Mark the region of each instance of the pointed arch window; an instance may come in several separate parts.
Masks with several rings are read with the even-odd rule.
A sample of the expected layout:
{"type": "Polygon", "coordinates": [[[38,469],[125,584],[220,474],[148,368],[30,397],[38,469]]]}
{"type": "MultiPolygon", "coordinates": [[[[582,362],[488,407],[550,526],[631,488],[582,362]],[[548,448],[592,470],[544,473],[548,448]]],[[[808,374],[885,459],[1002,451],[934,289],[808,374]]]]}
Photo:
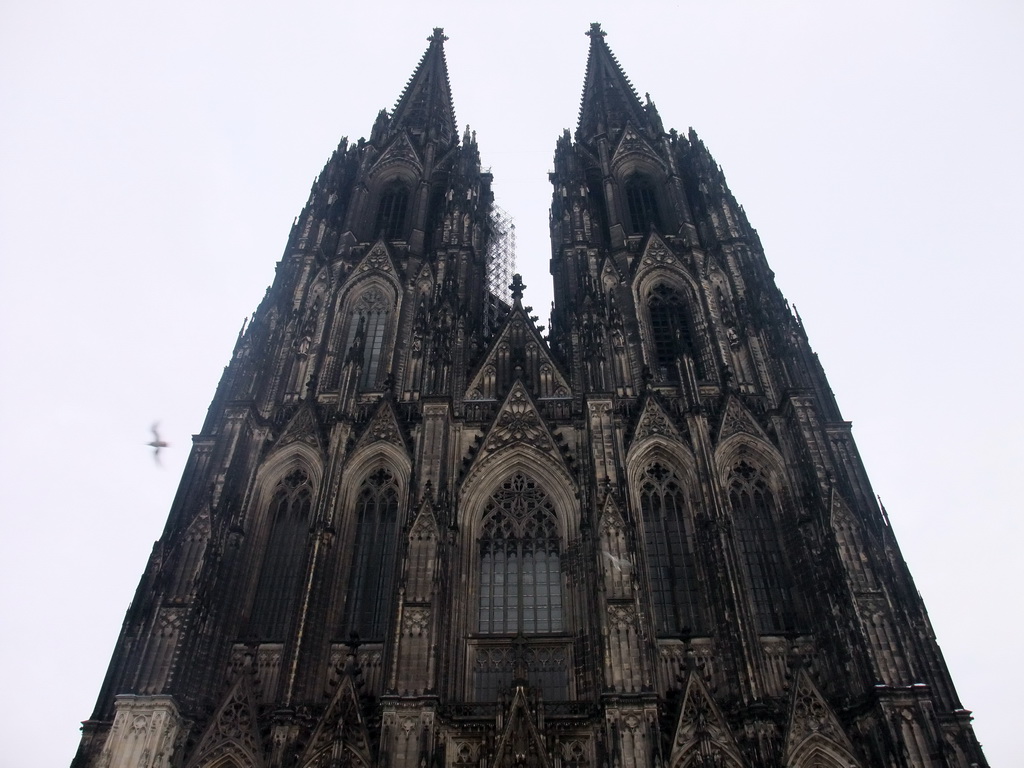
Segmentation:
{"type": "Polygon", "coordinates": [[[393,603],[397,550],[399,498],[397,481],[388,469],[378,469],[363,482],[356,499],[356,521],[355,546],[347,600],[348,630],[357,632],[360,638],[372,641],[384,638],[393,603]]]}
{"type": "Polygon", "coordinates": [[[635,175],[626,182],[626,198],[630,230],[634,234],[645,234],[652,225],[660,228],[661,225],[654,186],[646,176],[635,175]]]}
{"type": "Polygon", "coordinates": [[[312,490],[308,475],[304,470],[296,469],[284,477],[275,488],[269,505],[270,531],[256,591],[250,623],[250,635],[268,641],[280,641],[286,639],[299,597],[299,591],[305,571],[305,557],[310,521],[312,490]]]}
{"type": "Polygon", "coordinates": [[[659,634],[676,635],[682,631],[699,632],[701,628],[699,604],[698,577],[694,553],[692,519],[689,515],[683,489],[674,473],[656,461],[645,469],[640,489],[640,496],[644,538],[656,630],[659,634]]]}
{"type": "Polygon", "coordinates": [[[378,205],[374,231],[376,236],[388,239],[404,239],[409,197],[409,191],[403,184],[395,183],[388,186],[383,190],[378,205]]]}
{"type": "Polygon", "coordinates": [[[740,462],[731,473],[728,486],[733,518],[733,528],[741,560],[750,591],[751,601],[759,631],[763,633],[787,632],[793,629],[792,599],[778,529],[777,505],[771,488],[763,474],[746,462],[740,462]]]}
{"type": "Polygon", "coordinates": [[[377,384],[378,372],[383,354],[391,305],[380,288],[372,287],[363,293],[355,304],[349,320],[349,326],[346,343],[348,351],[348,359],[361,362],[362,366],[359,378],[360,389],[371,389],[377,384]]]}
{"type": "Polygon", "coordinates": [[[693,361],[698,378],[703,378],[703,370],[702,361],[697,348],[689,306],[679,291],[665,284],[658,284],[651,291],[648,297],[648,308],[653,348],[654,373],[659,380],[670,381],[678,378],[678,360],[684,354],[689,356],[693,361]]]}
{"type": "Polygon", "coordinates": [[[518,473],[510,478],[493,494],[484,511],[479,547],[480,555],[478,629],[479,634],[518,634],[530,635],[563,632],[563,607],[560,568],[560,540],[554,508],[544,491],[530,478],[518,473]]]}

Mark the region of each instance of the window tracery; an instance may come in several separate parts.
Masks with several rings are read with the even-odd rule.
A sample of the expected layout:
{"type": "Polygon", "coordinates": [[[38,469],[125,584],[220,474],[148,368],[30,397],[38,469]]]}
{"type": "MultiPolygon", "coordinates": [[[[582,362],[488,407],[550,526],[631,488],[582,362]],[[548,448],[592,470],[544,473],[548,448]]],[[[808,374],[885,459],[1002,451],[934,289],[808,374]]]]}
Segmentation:
{"type": "Polygon", "coordinates": [[[677,635],[681,631],[697,632],[701,627],[699,603],[698,576],[695,559],[692,526],[683,489],[674,473],[658,462],[654,462],[645,469],[640,490],[641,511],[643,520],[644,538],[656,629],[659,634],[677,635]]]}
{"type": "Polygon", "coordinates": [[[376,384],[378,371],[383,353],[391,304],[380,287],[373,286],[366,290],[355,303],[350,316],[346,345],[350,359],[354,358],[362,363],[359,384],[362,389],[372,388],[376,384]]]}
{"type": "Polygon", "coordinates": [[[648,304],[655,373],[662,380],[675,380],[678,376],[678,360],[683,354],[688,355],[693,361],[698,378],[703,378],[703,365],[696,345],[691,313],[687,302],[677,290],[661,282],[653,288],[648,296],[648,304]]]}
{"type": "Polygon", "coordinates": [[[269,505],[270,531],[256,591],[250,622],[250,634],[260,639],[277,641],[285,639],[298,597],[298,592],[303,578],[312,498],[312,489],[308,474],[303,469],[295,469],[284,477],[276,486],[269,505]]]}
{"type": "Polygon", "coordinates": [[[397,481],[389,470],[381,468],[373,473],[363,482],[356,499],[356,520],[355,545],[347,599],[348,630],[356,632],[364,640],[383,640],[391,611],[396,567],[399,498],[397,481]]]}
{"type": "Polygon", "coordinates": [[[404,235],[409,196],[409,190],[399,182],[386,187],[381,196],[378,206],[374,230],[376,235],[388,239],[402,239],[404,235]]]}
{"type": "Polygon", "coordinates": [[[630,230],[634,234],[645,234],[651,226],[661,227],[655,190],[649,179],[643,176],[635,175],[626,182],[626,197],[630,230]]]}
{"type": "Polygon", "coordinates": [[[733,528],[742,564],[749,586],[752,604],[759,631],[763,633],[784,632],[793,629],[793,620],[789,586],[777,523],[777,508],[775,496],[764,474],[746,462],[741,460],[731,472],[728,485],[733,518],[733,528]]]}
{"type": "Polygon", "coordinates": [[[492,496],[484,511],[479,548],[480,556],[478,630],[479,634],[540,634],[561,632],[563,628],[563,612],[560,567],[560,540],[553,505],[536,482],[518,472],[499,487],[492,496]]]}

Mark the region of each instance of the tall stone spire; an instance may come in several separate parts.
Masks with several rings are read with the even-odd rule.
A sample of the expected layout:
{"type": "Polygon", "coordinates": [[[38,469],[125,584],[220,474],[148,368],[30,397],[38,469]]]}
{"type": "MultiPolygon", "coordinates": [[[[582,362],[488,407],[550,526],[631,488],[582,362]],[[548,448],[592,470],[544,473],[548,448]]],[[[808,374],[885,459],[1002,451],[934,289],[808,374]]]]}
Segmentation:
{"type": "Polygon", "coordinates": [[[578,125],[576,132],[576,141],[588,143],[597,135],[607,133],[617,136],[629,121],[638,129],[649,127],[650,122],[638,95],[605,41],[606,34],[601,28],[600,24],[595,22],[586,33],[591,39],[578,125]]]}
{"type": "Polygon", "coordinates": [[[436,139],[446,144],[457,139],[457,125],[451,95],[448,74],[443,45],[448,38],[443,34],[443,28],[437,27],[428,39],[430,44],[398,100],[392,114],[390,122],[392,129],[405,128],[414,136],[426,139],[436,139]]]}

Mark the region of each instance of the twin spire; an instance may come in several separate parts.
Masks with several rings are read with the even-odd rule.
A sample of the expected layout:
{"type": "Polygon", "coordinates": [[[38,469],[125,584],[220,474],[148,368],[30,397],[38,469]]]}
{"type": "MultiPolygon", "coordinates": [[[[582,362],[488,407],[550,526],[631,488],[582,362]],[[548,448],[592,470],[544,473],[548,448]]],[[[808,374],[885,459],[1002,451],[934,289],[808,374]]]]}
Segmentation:
{"type": "MultiPolygon", "coordinates": [[[[638,128],[649,128],[652,124],[647,111],[605,40],[606,34],[598,23],[593,23],[587,33],[591,40],[576,137],[577,141],[589,142],[599,134],[617,134],[628,122],[638,128]]],[[[445,144],[456,139],[458,135],[443,44],[448,39],[441,27],[436,27],[429,39],[429,45],[397,102],[390,119],[391,129],[407,129],[412,135],[438,139],[445,144]]]]}
{"type": "Polygon", "coordinates": [[[412,135],[438,139],[443,143],[449,143],[458,137],[456,120],[452,101],[447,67],[443,45],[448,38],[444,35],[443,28],[437,27],[429,38],[430,44],[399,98],[391,116],[391,127],[397,129],[407,129],[412,135]]]}

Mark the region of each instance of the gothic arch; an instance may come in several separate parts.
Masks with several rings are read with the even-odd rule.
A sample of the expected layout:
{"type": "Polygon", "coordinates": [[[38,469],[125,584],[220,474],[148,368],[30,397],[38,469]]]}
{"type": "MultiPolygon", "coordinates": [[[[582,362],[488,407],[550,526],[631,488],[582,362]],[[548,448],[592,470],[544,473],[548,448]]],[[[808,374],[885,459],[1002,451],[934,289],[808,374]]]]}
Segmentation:
{"type": "Polygon", "coordinates": [[[565,509],[567,495],[550,472],[534,472],[539,468],[520,461],[502,465],[502,470],[478,485],[477,492],[466,497],[461,505],[459,571],[451,581],[461,592],[453,622],[453,661],[464,668],[464,692],[474,701],[492,701],[512,683],[514,669],[525,669],[531,684],[542,688],[547,699],[567,699],[572,688],[571,635],[575,626],[572,580],[568,575],[567,556],[577,526],[565,527],[571,517],[565,509]]]}
{"type": "Polygon", "coordinates": [[[812,734],[803,742],[792,750],[791,754],[785,763],[785,768],[860,768],[860,763],[844,748],[832,741],[818,734],[812,734]]]}
{"type": "Polygon", "coordinates": [[[361,348],[362,368],[359,379],[361,388],[373,389],[389,371],[397,332],[403,292],[390,266],[390,258],[385,251],[380,254],[381,267],[362,262],[371,268],[369,274],[355,278],[339,296],[330,347],[335,360],[332,370],[328,372],[329,384],[334,389],[340,369],[358,343],[361,348]]]}
{"type": "Polygon", "coordinates": [[[785,534],[787,516],[785,512],[790,497],[782,468],[776,454],[760,441],[746,434],[725,440],[717,457],[724,499],[727,504],[731,534],[739,567],[744,575],[751,614],[758,632],[762,634],[776,634],[795,630],[798,612],[794,578],[788,543],[785,534]]]}
{"type": "Polygon", "coordinates": [[[642,546],[643,572],[651,599],[652,621],[655,634],[676,636],[685,628],[696,634],[702,634],[706,621],[701,589],[695,513],[700,507],[700,495],[693,455],[684,446],[660,436],[651,436],[627,458],[627,470],[632,506],[637,523],[639,542],[642,546]]]}
{"type": "Polygon", "coordinates": [[[512,473],[521,472],[536,479],[553,500],[560,528],[565,541],[572,541],[578,535],[579,502],[574,482],[562,466],[554,461],[552,456],[528,445],[518,445],[511,450],[498,452],[489,456],[474,468],[459,493],[458,525],[463,536],[475,536],[477,532],[474,526],[479,522],[474,520],[473,515],[486,503],[494,489],[512,473]]]}
{"type": "Polygon", "coordinates": [[[315,515],[323,474],[322,458],[312,446],[305,442],[291,442],[272,453],[265,459],[257,472],[249,502],[245,507],[245,517],[240,521],[244,529],[248,530],[250,564],[246,571],[248,575],[245,594],[254,596],[253,602],[258,599],[257,592],[262,568],[273,532],[273,509],[275,495],[289,477],[297,473],[304,473],[309,490],[309,522],[315,515]]]}
{"type": "MultiPolygon", "coordinates": [[[[381,468],[387,469],[393,473],[398,484],[400,498],[404,507],[409,497],[412,477],[412,466],[408,453],[394,443],[383,441],[377,441],[359,447],[348,459],[343,471],[340,486],[341,491],[337,503],[337,510],[349,510],[355,500],[360,484],[374,471],[381,468]]],[[[337,519],[338,515],[334,512],[335,524],[343,527],[346,521],[337,519]]]]}
{"type": "Polygon", "coordinates": [[[708,343],[707,321],[698,286],[682,268],[674,269],[664,266],[658,266],[637,277],[633,284],[634,297],[639,323],[644,361],[653,374],[672,380],[672,358],[678,357],[678,344],[691,355],[698,379],[714,378],[714,355],[708,343]]]}

